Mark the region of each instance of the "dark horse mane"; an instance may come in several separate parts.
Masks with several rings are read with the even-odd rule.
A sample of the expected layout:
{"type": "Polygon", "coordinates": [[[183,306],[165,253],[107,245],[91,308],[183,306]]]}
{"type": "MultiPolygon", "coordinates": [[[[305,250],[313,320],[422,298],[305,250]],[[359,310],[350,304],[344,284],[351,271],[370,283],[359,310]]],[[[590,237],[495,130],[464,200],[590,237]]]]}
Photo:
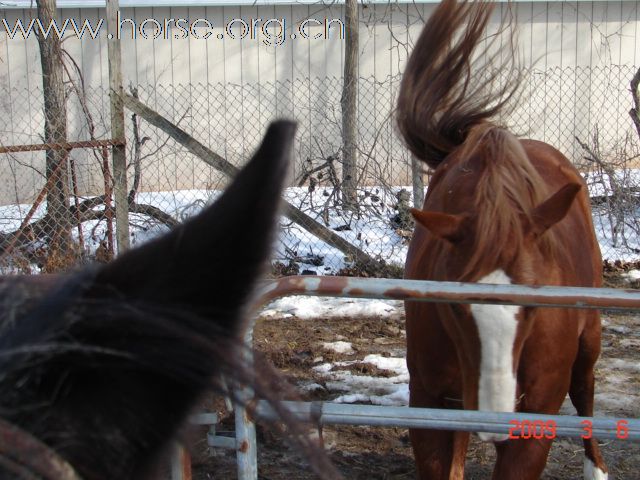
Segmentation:
{"type": "MultiPolygon", "coordinates": [[[[472,257],[460,279],[469,278],[478,273],[478,266],[489,258],[497,265],[504,260],[504,239],[511,236],[515,250],[524,242],[523,218],[532,224],[531,213],[550,193],[519,141],[513,134],[496,124],[494,118],[504,112],[517,95],[520,79],[512,65],[516,56],[513,35],[509,36],[511,51],[500,55],[500,48],[492,55],[490,51],[500,39],[499,33],[487,41],[479,53],[476,48],[481,42],[496,4],[485,2],[459,2],[455,0],[444,0],[429,19],[410,56],[402,80],[397,103],[396,120],[401,135],[413,155],[435,170],[446,161],[448,170],[467,167],[476,172],[470,185],[474,193],[476,231],[483,233],[476,236],[472,257]],[[511,72],[506,82],[497,82],[499,72],[511,72]],[[472,72],[479,69],[481,59],[483,76],[472,72]]],[[[556,255],[557,245],[552,235],[544,235],[539,246],[549,255],[556,255]]],[[[437,171],[429,190],[437,190],[439,178],[437,171]]],[[[512,28],[503,17],[502,29],[512,28]]]]}
{"type": "MultiPolygon", "coordinates": [[[[84,480],[143,479],[156,475],[157,463],[186,417],[204,392],[223,388],[216,381],[221,373],[233,382],[251,382],[256,392],[275,399],[270,376],[252,375],[253,366],[242,362],[243,334],[247,308],[270,251],[296,125],[283,121],[272,124],[258,152],[214,205],[162,237],[123,254],[110,264],[89,268],[68,277],[0,277],[0,418],[42,442],[76,470],[84,480]]],[[[324,478],[334,477],[334,470],[323,455],[312,452],[310,460],[324,478]]],[[[16,469],[7,468],[12,465],[0,437],[0,478],[16,478],[16,469]]],[[[298,437],[303,449],[311,453],[311,447],[298,437]]]]}

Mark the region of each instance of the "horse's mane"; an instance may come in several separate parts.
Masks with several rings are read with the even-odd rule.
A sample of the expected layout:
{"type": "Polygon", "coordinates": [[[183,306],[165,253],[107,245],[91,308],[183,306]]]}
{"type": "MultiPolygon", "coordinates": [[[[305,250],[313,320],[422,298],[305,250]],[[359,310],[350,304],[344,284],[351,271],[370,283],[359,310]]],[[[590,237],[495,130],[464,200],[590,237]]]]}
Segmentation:
{"type": "Polygon", "coordinates": [[[518,70],[513,65],[516,56],[515,37],[511,35],[501,44],[501,32],[510,28],[511,22],[505,17],[500,32],[481,42],[495,5],[487,2],[459,2],[455,0],[443,0],[429,19],[415,45],[404,72],[397,101],[396,119],[399,130],[406,144],[414,156],[428,164],[432,168],[436,168],[444,158],[464,142],[473,127],[493,118],[503,111],[517,92],[520,81],[518,70]],[[472,70],[481,70],[483,74],[472,77],[472,70]],[[508,71],[506,80],[497,78],[508,71]],[[480,52],[476,52],[476,47],[480,44],[484,45],[480,52]]]}
{"type": "MultiPolygon", "coordinates": [[[[0,280],[0,418],[38,439],[75,469],[83,480],[152,478],[166,448],[204,392],[225,390],[219,376],[224,374],[228,381],[252,386],[257,396],[270,399],[321,478],[340,477],[325,455],[300,434],[301,428],[276,400],[281,393],[278,377],[263,369],[255,373],[245,359],[243,338],[246,315],[272,246],[296,125],[282,120],[271,125],[260,148],[216,202],[165,235],[126,252],[108,264],[85,269],[75,274],[39,280],[27,277],[0,280]]],[[[17,478],[7,472],[0,440],[0,478],[17,478]]]]}
{"type": "MultiPolygon", "coordinates": [[[[462,278],[470,278],[478,274],[481,267],[494,269],[501,264],[509,263],[510,258],[503,258],[506,252],[521,251],[525,238],[526,228],[534,223],[531,215],[535,208],[545,200],[549,194],[546,183],[532,164],[521,143],[515,136],[506,130],[484,122],[471,130],[458,156],[458,161],[463,163],[471,156],[480,156],[484,165],[475,181],[474,203],[476,214],[473,219],[476,230],[474,252],[465,269],[462,278]],[[509,242],[508,249],[504,246],[507,238],[509,242]]],[[[553,255],[557,247],[553,236],[547,234],[540,237],[538,247],[548,255],[553,255]]]]}
{"type": "MultiPolygon", "coordinates": [[[[517,55],[514,35],[501,36],[502,32],[511,29],[510,10],[503,16],[499,32],[483,41],[486,28],[495,6],[493,2],[443,0],[426,24],[407,63],[398,97],[396,117],[399,130],[412,154],[435,169],[451,154],[460,165],[472,156],[481,158],[482,164],[475,180],[476,232],[473,254],[462,276],[468,279],[481,268],[504,264],[504,252],[517,251],[524,241],[526,224],[534,208],[544,201],[549,193],[543,181],[516,137],[496,124],[494,118],[504,111],[518,91],[520,77],[514,65],[517,55]],[[500,72],[510,72],[506,80],[498,82],[500,72]],[[508,238],[510,245],[505,249],[505,242],[508,238]]],[[[555,249],[552,235],[543,235],[538,244],[549,255],[555,249]]]]}
{"type": "MultiPolygon", "coordinates": [[[[80,295],[90,284],[94,272],[89,269],[74,275],[55,291],[36,302],[21,284],[12,285],[2,291],[2,300],[13,307],[0,315],[0,339],[7,329],[14,330],[17,322],[30,326],[29,331],[42,330],[40,338],[12,348],[4,345],[0,357],[0,390],[3,400],[0,406],[0,416],[34,436],[71,464],[84,480],[111,478],[153,478],[155,472],[146,470],[131,471],[131,465],[157,466],[157,461],[168,452],[153,446],[166,445],[183,419],[184,410],[166,408],[167,404],[175,407],[178,397],[193,399],[198,391],[228,395],[240,403],[247,400],[233,396],[239,388],[250,386],[256,398],[266,399],[280,418],[280,422],[269,426],[282,432],[303,455],[321,478],[340,478],[328,458],[306,434],[307,426],[297,421],[280,403],[283,397],[297,398],[295,391],[269,363],[259,359],[248,363],[244,350],[248,348],[232,331],[186,309],[126,300],[102,299],[87,300],[80,295]],[[97,398],[93,393],[101,391],[97,384],[112,390],[108,397],[97,398]],[[47,332],[46,323],[56,325],[53,330],[47,332]],[[138,403],[140,398],[147,399],[142,406],[138,403]],[[211,377],[213,367],[218,374],[211,377]],[[156,421],[161,411],[162,421],[156,421]]],[[[5,471],[0,460],[0,479],[15,477],[5,471]]]]}

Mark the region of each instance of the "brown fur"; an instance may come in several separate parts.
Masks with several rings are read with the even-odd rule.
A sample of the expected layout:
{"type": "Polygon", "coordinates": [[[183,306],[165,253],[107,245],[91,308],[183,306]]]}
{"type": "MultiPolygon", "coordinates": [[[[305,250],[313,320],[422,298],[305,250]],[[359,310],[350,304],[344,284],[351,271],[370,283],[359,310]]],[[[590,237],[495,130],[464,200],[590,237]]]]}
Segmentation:
{"type": "MultiPolygon", "coordinates": [[[[504,239],[510,237],[512,244],[511,253],[523,250],[528,226],[533,223],[531,215],[535,207],[543,202],[550,193],[543,179],[533,166],[518,139],[506,130],[496,127],[489,123],[483,123],[476,127],[472,128],[458,156],[458,162],[462,164],[470,162],[474,153],[486,161],[475,182],[475,192],[473,201],[476,214],[474,218],[476,230],[483,234],[475,236],[475,243],[472,248],[473,254],[459,280],[469,279],[478,274],[481,267],[490,271],[495,270],[499,265],[512,262],[513,258],[504,258],[504,239]]],[[[557,243],[553,236],[545,235],[538,246],[548,255],[556,255],[557,243]]]]}
{"type": "MultiPolygon", "coordinates": [[[[409,247],[405,270],[405,278],[450,281],[475,281],[500,268],[514,283],[540,285],[567,285],[597,287],[601,285],[601,258],[592,223],[588,196],[585,183],[570,162],[556,149],[539,141],[521,140],[491,121],[514,94],[513,83],[492,93],[493,80],[478,81],[472,76],[474,47],[479,43],[493,6],[486,2],[469,3],[443,0],[429,20],[407,64],[398,101],[398,127],[411,151],[435,170],[421,212],[414,214],[418,223],[409,247]]],[[[598,312],[555,308],[522,308],[517,315],[518,324],[512,354],[514,374],[516,378],[516,412],[557,413],[568,391],[580,416],[593,415],[594,365],[600,352],[600,321],[598,312]]],[[[477,409],[481,347],[476,324],[469,306],[407,302],[407,363],[410,375],[410,405],[420,407],[477,409]]],[[[463,479],[468,433],[411,429],[410,433],[420,479],[463,479]]],[[[547,440],[511,440],[496,444],[498,458],[492,478],[528,480],[540,478],[552,440],[547,440]]],[[[594,438],[584,441],[586,455],[600,470],[607,471],[594,438]]]]}

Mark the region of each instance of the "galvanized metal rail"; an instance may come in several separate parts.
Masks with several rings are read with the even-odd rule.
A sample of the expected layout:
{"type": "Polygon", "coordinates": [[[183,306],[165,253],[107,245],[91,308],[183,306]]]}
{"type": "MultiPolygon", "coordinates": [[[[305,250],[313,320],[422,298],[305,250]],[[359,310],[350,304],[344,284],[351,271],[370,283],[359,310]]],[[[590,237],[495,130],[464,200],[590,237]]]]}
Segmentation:
{"type": "MultiPolygon", "coordinates": [[[[640,310],[640,291],[603,288],[505,285],[345,277],[293,276],[269,282],[261,288],[254,304],[254,313],[269,302],[285,296],[298,295],[383,299],[454,303],[472,303],[507,304],[542,307],[595,308],[615,310],[640,310]]],[[[293,414],[302,419],[323,423],[426,428],[509,434],[515,422],[554,422],[553,435],[579,438],[585,434],[585,422],[589,422],[593,436],[602,439],[623,438],[627,441],[640,441],[640,420],[616,418],[592,418],[558,415],[547,415],[394,407],[386,407],[324,403],[284,402],[293,414]]],[[[244,406],[235,406],[236,428],[235,445],[237,456],[239,480],[257,480],[257,452],[254,424],[244,406]]],[[[257,417],[276,418],[273,410],[264,402],[258,402],[255,412],[257,417]]],[[[251,346],[255,321],[255,316],[246,330],[246,340],[251,346]]],[[[211,434],[209,443],[230,445],[229,439],[219,443],[211,434]]],[[[251,398],[251,390],[241,392],[242,398],[251,398]]]]}
{"type": "MultiPolygon", "coordinates": [[[[319,425],[334,424],[410,428],[424,428],[463,431],[478,431],[494,433],[507,433],[511,431],[514,438],[537,437],[541,438],[570,437],[579,438],[588,434],[599,439],[622,439],[630,441],[640,441],[640,420],[624,418],[562,416],[525,413],[503,413],[462,410],[450,410],[423,408],[345,404],[337,404],[329,402],[295,402],[287,401],[282,404],[291,412],[294,418],[319,425]],[[522,431],[521,426],[527,422],[529,426],[522,431]]],[[[259,401],[255,411],[255,417],[268,420],[279,420],[278,415],[267,401],[259,401]]]]}

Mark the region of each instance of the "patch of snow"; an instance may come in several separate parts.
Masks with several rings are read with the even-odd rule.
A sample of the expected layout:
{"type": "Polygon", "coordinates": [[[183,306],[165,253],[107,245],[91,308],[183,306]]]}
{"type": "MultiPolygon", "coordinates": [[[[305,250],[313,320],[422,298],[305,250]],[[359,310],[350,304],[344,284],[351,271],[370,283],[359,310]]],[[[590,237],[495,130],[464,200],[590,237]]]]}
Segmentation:
{"type": "Polygon", "coordinates": [[[350,342],[340,341],[334,342],[324,342],[322,345],[325,349],[333,351],[337,353],[348,354],[354,354],[355,352],[350,342]]]}
{"type": "Polygon", "coordinates": [[[607,325],[603,325],[606,329],[617,333],[623,334],[627,334],[631,332],[630,328],[626,326],[619,325],[605,324],[607,325]]]}
{"type": "Polygon", "coordinates": [[[323,363],[325,364],[318,365],[313,367],[312,369],[317,372],[320,373],[327,373],[331,371],[333,367],[334,366],[330,363],[323,363]]]}
{"type": "Polygon", "coordinates": [[[631,270],[621,275],[624,277],[629,279],[630,280],[640,280],[640,270],[631,270]]]}
{"type": "Polygon", "coordinates": [[[303,319],[367,316],[388,317],[399,316],[403,310],[403,302],[394,300],[378,300],[343,298],[311,297],[307,296],[291,296],[276,300],[268,305],[260,315],[270,317],[276,316],[279,314],[293,316],[303,319]]]}
{"type": "Polygon", "coordinates": [[[342,395],[331,401],[337,403],[358,403],[356,402],[364,403],[370,401],[370,396],[363,394],[348,394],[346,395],[342,395]]]}
{"type": "Polygon", "coordinates": [[[277,309],[263,309],[259,315],[259,316],[263,318],[290,318],[294,317],[293,313],[284,312],[277,309]]]}
{"type": "Polygon", "coordinates": [[[362,402],[377,405],[402,406],[408,405],[409,396],[408,385],[409,376],[404,358],[385,357],[373,354],[367,356],[361,361],[337,362],[333,364],[326,363],[312,368],[313,370],[324,375],[328,379],[325,383],[327,390],[335,392],[350,392],[331,400],[338,403],[349,403],[362,402]],[[361,363],[369,363],[380,369],[389,370],[397,375],[389,377],[376,377],[365,375],[358,375],[346,370],[333,370],[334,367],[354,365],[361,363]]]}
{"type": "Polygon", "coordinates": [[[336,403],[371,403],[372,405],[389,406],[407,406],[409,402],[409,393],[408,384],[400,384],[391,390],[391,392],[385,395],[350,394],[340,396],[332,401],[336,403]]]}
{"type": "Polygon", "coordinates": [[[313,382],[313,383],[306,384],[304,385],[300,385],[299,388],[304,391],[309,392],[320,391],[325,390],[325,387],[317,383],[313,382]]]}
{"type": "Polygon", "coordinates": [[[640,361],[629,360],[625,359],[621,359],[610,359],[605,362],[607,367],[636,373],[640,373],[640,361]]]}
{"type": "Polygon", "coordinates": [[[408,370],[406,364],[406,359],[404,358],[384,357],[380,355],[376,354],[370,354],[363,359],[363,363],[368,363],[373,365],[380,369],[392,371],[399,375],[408,375],[408,370]]]}

